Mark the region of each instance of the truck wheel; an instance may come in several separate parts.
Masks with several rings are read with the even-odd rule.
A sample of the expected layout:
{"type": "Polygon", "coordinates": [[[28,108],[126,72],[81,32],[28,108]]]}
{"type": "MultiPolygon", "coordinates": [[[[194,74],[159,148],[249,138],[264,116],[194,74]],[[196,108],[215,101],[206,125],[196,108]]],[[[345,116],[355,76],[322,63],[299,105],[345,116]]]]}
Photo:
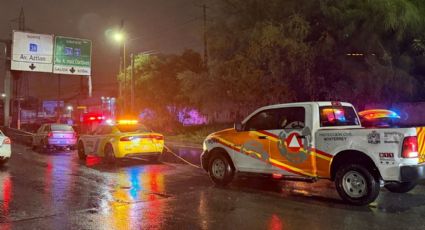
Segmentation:
{"type": "Polygon", "coordinates": [[[78,145],[78,151],[77,149],[79,159],[82,160],[86,160],[87,155],[86,157],[84,146],[83,143],[79,142],[78,145]]]}
{"type": "Polygon", "coordinates": [[[1,160],[0,161],[0,166],[2,166],[6,164],[8,160],[9,159],[3,159],[1,160]]]}
{"type": "Polygon", "coordinates": [[[234,170],[231,164],[231,161],[228,156],[225,155],[221,153],[217,153],[219,154],[213,154],[210,159],[209,162],[209,173],[210,177],[215,184],[221,186],[225,186],[230,183],[233,179],[234,175],[234,170]]]}
{"type": "Polygon", "coordinates": [[[110,164],[114,164],[116,160],[113,148],[110,144],[107,144],[105,148],[104,152],[106,163],[110,164]]]}
{"type": "Polygon", "coordinates": [[[417,182],[392,182],[385,185],[386,190],[387,188],[390,192],[397,193],[404,193],[408,192],[413,189],[414,189],[417,184],[417,182]]]}
{"type": "Polygon", "coordinates": [[[364,205],[368,204],[372,202],[376,199],[379,194],[380,188],[379,180],[367,169],[363,166],[358,164],[348,164],[340,167],[336,174],[335,179],[336,188],[341,198],[345,201],[351,204],[356,205],[364,205]]]}

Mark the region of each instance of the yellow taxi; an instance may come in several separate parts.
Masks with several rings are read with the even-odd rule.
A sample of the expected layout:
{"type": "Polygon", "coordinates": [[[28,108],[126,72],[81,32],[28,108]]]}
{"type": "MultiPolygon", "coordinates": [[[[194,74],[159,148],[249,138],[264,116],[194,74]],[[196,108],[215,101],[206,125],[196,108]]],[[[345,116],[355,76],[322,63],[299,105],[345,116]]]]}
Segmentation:
{"type": "Polygon", "coordinates": [[[81,160],[85,160],[87,155],[94,155],[102,157],[109,163],[113,163],[117,158],[136,157],[147,158],[152,161],[157,161],[164,149],[164,135],[150,131],[136,120],[120,120],[116,122],[106,122],[98,126],[93,132],[79,137],[77,146],[78,150],[78,155],[81,160]]]}

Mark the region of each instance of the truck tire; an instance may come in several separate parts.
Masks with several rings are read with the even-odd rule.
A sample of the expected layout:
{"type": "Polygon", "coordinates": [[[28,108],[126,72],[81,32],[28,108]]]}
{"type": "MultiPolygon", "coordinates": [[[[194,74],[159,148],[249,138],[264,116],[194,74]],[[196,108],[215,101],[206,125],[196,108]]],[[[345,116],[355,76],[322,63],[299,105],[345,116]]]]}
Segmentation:
{"type": "Polygon", "coordinates": [[[231,159],[230,161],[229,157],[222,153],[216,153],[211,156],[209,160],[208,171],[211,179],[216,185],[221,186],[225,186],[227,185],[233,180],[234,176],[234,170],[231,164],[231,159]]]}
{"type": "Polygon", "coordinates": [[[9,159],[7,158],[8,159],[4,159],[0,160],[0,167],[4,165],[8,162],[9,159]]]}
{"type": "Polygon", "coordinates": [[[77,150],[78,156],[80,160],[86,160],[86,156],[87,157],[85,153],[84,144],[81,142],[78,143],[78,148],[77,150]]]}
{"type": "Polygon", "coordinates": [[[353,205],[365,205],[370,203],[374,201],[377,197],[379,195],[380,187],[379,179],[369,170],[365,167],[361,165],[357,164],[348,164],[340,167],[336,173],[335,179],[335,183],[337,191],[340,196],[344,201],[353,205]]]}
{"type": "Polygon", "coordinates": [[[415,188],[415,187],[417,184],[417,182],[413,181],[411,182],[393,182],[386,184],[385,183],[385,188],[391,192],[396,193],[405,193],[410,191],[415,188]]]}

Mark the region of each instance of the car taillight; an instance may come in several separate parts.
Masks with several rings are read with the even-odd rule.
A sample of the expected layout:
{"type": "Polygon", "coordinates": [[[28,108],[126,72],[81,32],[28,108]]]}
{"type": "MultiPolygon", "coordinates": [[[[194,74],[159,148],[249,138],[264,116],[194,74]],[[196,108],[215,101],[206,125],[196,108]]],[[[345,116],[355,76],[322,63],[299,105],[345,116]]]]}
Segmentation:
{"type": "Polygon", "coordinates": [[[120,141],[130,141],[134,138],[131,136],[126,136],[128,137],[124,137],[120,138],[120,141]]]}
{"type": "Polygon", "coordinates": [[[52,131],[51,133],[50,131],[47,135],[47,137],[52,137],[53,135],[52,131]]]}
{"type": "Polygon", "coordinates": [[[152,135],[149,137],[155,140],[163,140],[164,139],[163,136],[156,135],[152,135]]]}
{"type": "Polygon", "coordinates": [[[404,138],[402,149],[402,157],[405,158],[417,158],[418,156],[418,146],[417,137],[415,136],[410,136],[404,138]]]}
{"type": "Polygon", "coordinates": [[[3,144],[11,144],[11,139],[10,138],[6,138],[3,140],[3,144]]]}

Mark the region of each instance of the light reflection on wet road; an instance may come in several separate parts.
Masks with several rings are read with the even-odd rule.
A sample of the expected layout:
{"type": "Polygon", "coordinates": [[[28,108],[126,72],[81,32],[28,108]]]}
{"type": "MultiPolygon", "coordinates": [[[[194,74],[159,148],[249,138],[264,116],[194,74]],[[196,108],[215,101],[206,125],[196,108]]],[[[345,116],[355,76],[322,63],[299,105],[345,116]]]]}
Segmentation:
{"type": "MultiPolygon", "coordinates": [[[[334,190],[333,184],[323,180],[315,184],[295,182],[282,182],[267,180],[263,178],[257,179],[240,178],[228,188],[215,188],[203,171],[183,164],[152,164],[139,160],[124,160],[113,166],[104,164],[101,158],[89,156],[85,162],[78,161],[75,152],[64,152],[44,154],[33,152],[21,145],[14,145],[14,155],[8,167],[0,169],[0,229],[173,229],[356,229],[425,229],[423,221],[425,214],[425,190],[423,184],[408,194],[391,194],[383,189],[382,194],[372,206],[356,207],[342,204],[334,190]]],[[[194,163],[199,163],[199,149],[176,149],[179,155],[194,163]]]]}

